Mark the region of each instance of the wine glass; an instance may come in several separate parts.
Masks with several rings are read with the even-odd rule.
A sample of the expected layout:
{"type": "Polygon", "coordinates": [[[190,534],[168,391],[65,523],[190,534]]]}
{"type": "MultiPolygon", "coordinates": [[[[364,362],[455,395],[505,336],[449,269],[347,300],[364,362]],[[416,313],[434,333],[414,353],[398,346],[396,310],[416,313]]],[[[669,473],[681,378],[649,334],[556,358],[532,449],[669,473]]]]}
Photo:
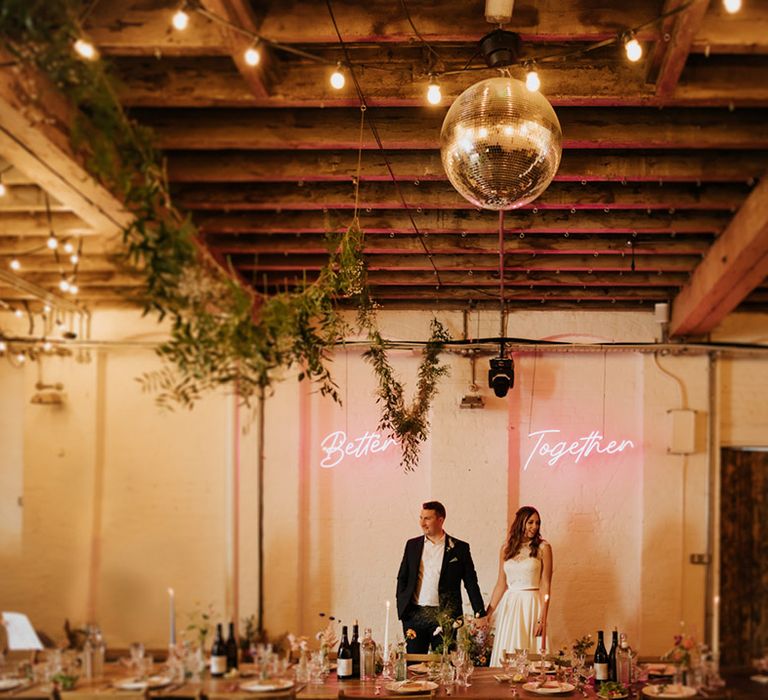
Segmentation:
{"type": "Polygon", "coordinates": [[[145,654],[145,649],[143,643],[139,642],[130,643],[129,649],[130,657],[130,663],[131,667],[135,672],[139,672],[140,666],[145,654]]]}

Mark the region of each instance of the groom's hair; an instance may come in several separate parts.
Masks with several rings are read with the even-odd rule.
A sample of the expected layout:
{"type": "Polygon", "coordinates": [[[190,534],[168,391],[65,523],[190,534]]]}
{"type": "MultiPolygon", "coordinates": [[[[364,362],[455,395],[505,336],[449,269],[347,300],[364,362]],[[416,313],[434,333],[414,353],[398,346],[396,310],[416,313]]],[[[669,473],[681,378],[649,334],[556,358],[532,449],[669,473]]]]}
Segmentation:
{"type": "Polygon", "coordinates": [[[445,519],[446,515],[446,510],[442,503],[435,501],[429,501],[422,504],[422,509],[427,510],[432,510],[436,512],[439,517],[445,519]]]}

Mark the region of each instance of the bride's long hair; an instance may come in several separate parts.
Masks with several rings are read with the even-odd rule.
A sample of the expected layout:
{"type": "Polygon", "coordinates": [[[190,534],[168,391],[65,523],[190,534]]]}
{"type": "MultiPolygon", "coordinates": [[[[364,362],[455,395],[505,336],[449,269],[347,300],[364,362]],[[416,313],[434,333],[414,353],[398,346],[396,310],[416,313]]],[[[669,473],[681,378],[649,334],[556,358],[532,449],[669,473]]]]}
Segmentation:
{"type": "MultiPolygon", "coordinates": [[[[525,534],[525,527],[526,523],[531,516],[536,514],[541,522],[541,517],[536,509],[531,506],[522,506],[516,513],[515,518],[510,528],[504,550],[503,557],[505,561],[512,558],[518,554],[521,548],[525,534]]],[[[543,540],[540,533],[541,525],[538,530],[530,542],[530,557],[537,557],[540,545],[543,540]]]]}

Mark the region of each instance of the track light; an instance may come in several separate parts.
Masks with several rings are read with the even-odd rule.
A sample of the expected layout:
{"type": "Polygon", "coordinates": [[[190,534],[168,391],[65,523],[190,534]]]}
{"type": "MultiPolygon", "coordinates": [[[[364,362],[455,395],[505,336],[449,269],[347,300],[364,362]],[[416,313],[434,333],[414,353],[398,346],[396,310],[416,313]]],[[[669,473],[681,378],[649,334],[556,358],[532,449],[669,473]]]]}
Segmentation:
{"type": "Polygon", "coordinates": [[[333,88],[337,90],[341,90],[344,86],[346,81],[344,74],[342,71],[342,64],[338,62],[336,69],[332,74],[330,78],[330,83],[333,88]]]}
{"type": "Polygon", "coordinates": [[[442,100],[441,88],[434,76],[430,76],[430,81],[427,92],[427,100],[430,104],[434,105],[438,105],[442,100]]]}
{"type": "Polygon", "coordinates": [[[628,60],[635,62],[639,61],[643,53],[642,45],[638,42],[633,33],[628,33],[625,38],[625,50],[628,60]]]}
{"type": "Polygon", "coordinates": [[[94,60],[98,57],[98,53],[94,45],[90,42],[79,37],[74,44],[74,50],[79,56],[89,61],[94,60]]]}

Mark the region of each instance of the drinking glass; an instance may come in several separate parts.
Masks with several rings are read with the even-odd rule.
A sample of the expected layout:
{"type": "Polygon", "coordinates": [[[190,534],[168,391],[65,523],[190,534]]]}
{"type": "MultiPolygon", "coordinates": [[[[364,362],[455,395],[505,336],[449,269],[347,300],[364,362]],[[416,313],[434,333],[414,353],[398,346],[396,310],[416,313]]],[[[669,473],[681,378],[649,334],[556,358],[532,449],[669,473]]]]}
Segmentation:
{"type": "Polygon", "coordinates": [[[130,655],[130,664],[133,669],[138,672],[145,653],[145,649],[143,643],[139,642],[130,643],[129,649],[130,655]]]}

